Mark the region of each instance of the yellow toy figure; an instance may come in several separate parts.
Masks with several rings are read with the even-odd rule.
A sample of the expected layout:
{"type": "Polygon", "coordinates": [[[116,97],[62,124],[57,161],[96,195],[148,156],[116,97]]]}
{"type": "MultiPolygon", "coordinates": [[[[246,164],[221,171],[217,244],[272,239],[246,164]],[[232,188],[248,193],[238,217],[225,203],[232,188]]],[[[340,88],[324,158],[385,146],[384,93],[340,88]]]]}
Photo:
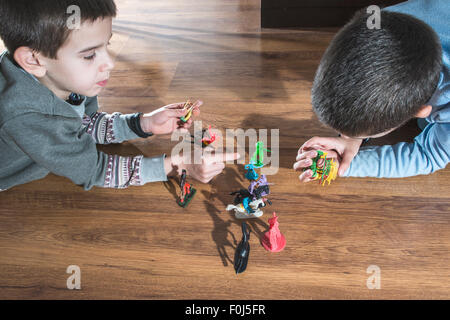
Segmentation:
{"type": "Polygon", "coordinates": [[[194,108],[194,104],[188,100],[183,107],[183,110],[187,110],[187,112],[185,116],[181,117],[181,121],[186,122],[188,121],[192,114],[194,108]]]}

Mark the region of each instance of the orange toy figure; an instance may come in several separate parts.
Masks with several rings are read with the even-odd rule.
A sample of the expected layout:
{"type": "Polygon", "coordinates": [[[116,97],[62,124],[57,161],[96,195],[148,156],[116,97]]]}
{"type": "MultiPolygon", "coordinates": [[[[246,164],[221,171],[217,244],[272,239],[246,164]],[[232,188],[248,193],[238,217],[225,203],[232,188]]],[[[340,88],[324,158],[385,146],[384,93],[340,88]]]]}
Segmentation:
{"type": "Polygon", "coordinates": [[[186,170],[182,169],[182,174],[180,180],[180,185],[181,191],[180,196],[177,202],[182,208],[186,207],[195,195],[196,191],[190,184],[186,182],[186,170]]]}
{"type": "Polygon", "coordinates": [[[283,250],[286,244],[285,237],[281,233],[279,229],[278,217],[277,217],[275,212],[273,212],[273,217],[268,220],[269,224],[269,231],[264,234],[261,238],[261,243],[265,249],[271,252],[278,252],[283,250]]]}

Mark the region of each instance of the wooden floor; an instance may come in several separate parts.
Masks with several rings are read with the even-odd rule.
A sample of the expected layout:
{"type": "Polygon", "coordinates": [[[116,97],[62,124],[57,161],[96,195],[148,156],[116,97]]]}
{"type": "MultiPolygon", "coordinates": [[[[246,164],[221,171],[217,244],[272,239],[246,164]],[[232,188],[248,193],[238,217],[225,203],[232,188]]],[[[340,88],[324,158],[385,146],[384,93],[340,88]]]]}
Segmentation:
{"type": "MultiPolygon", "coordinates": [[[[207,185],[193,181],[197,194],[188,208],[182,209],[176,204],[177,182],[157,183],[121,190],[95,188],[87,192],[66,179],[52,175],[40,180],[0,193],[0,299],[346,299],[450,299],[450,168],[429,175],[402,179],[370,179],[340,178],[325,188],[315,184],[301,185],[292,167],[298,147],[309,138],[316,135],[335,135],[331,130],[321,127],[311,111],[310,98],[311,83],[320,58],[336,30],[260,30],[259,0],[173,0],[155,1],[117,0],[119,15],[115,21],[112,48],[116,57],[116,66],[109,84],[100,97],[102,111],[146,112],[169,103],[199,98],[204,101],[200,118],[205,126],[210,124],[224,132],[228,128],[280,129],[280,168],[277,174],[269,177],[273,206],[259,219],[249,221],[251,253],[248,268],[243,274],[236,275],[232,264],[235,248],[241,237],[240,222],[224,209],[233,199],[228,193],[245,186],[242,165],[228,165],[223,173],[207,185]],[[259,236],[269,228],[267,221],[273,211],[278,212],[280,227],[288,242],[285,250],[279,253],[267,253],[259,243],[259,236]],[[66,285],[68,265],[78,265],[81,270],[81,290],[69,290],[66,285]],[[368,266],[379,266],[381,289],[368,289],[368,266]]],[[[125,155],[169,153],[174,143],[168,138],[137,140],[119,145],[101,147],[104,151],[125,155]]],[[[411,123],[378,143],[412,140],[417,131],[411,123]]]]}

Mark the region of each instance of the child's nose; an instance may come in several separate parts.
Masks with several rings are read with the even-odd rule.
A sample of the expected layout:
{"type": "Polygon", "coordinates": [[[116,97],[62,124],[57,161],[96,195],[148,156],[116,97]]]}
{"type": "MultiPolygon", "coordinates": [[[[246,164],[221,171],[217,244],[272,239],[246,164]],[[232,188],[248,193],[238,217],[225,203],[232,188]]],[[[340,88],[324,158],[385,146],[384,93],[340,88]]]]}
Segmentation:
{"type": "Polygon", "coordinates": [[[107,55],[106,60],[100,67],[100,72],[104,72],[111,71],[114,67],[115,66],[114,62],[109,55],[107,55]]]}

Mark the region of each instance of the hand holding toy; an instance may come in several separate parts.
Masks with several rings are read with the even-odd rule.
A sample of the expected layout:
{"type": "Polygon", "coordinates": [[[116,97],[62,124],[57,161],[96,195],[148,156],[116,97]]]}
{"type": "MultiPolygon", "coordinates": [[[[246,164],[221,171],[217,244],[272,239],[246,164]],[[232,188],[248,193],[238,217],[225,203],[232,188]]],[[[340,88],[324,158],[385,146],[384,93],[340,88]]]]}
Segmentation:
{"type": "Polygon", "coordinates": [[[192,122],[191,114],[197,115],[200,113],[199,108],[202,104],[202,101],[198,101],[192,105],[189,112],[190,114],[189,119],[185,121],[179,120],[186,115],[185,102],[171,104],[158,109],[150,113],[144,114],[141,119],[141,126],[144,132],[150,132],[154,134],[168,134],[172,133],[175,129],[187,129],[191,126],[192,122]]]}

